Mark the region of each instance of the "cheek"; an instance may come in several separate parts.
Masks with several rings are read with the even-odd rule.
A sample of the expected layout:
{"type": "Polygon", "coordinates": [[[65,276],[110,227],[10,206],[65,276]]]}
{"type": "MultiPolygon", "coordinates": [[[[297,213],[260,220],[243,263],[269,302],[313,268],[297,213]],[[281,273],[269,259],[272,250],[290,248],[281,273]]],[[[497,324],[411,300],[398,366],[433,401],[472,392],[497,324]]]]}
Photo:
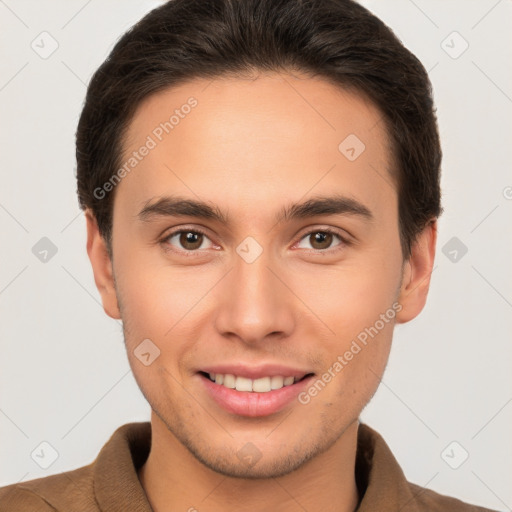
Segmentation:
{"type": "Polygon", "coordinates": [[[131,326],[139,331],[145,330],[145,335],[149,335],[149,330],[153,335],[162,338],[198,302],[210,286],[209,282],[214,280],[196,267],[184,267],[178,268],[151,261],[146,261],[133,250],[128,259],[120,258],[116,265],[116,272],[118,284],[118,291],[122,298],[123,312],[130,320],[131,326]]]}
{"type": "Polygon", "coordinates": [[[160,400],[163,404],[168,400],[169,384],[183,381],[183,370],[187,355],[193,350],[194,338],[190,323],[200,309],[200,300],[205,291],[199,280],[185,272],[148,266],[132,255],[125,261],[120,261],[116,271],[121,277],[118,284],[118,293],[122,300],[122,316],[126,349],[135,378],[149,401],[160,400]],[[151,358],[159,354],[147,367],[139,357],[148,351],[151,358]]]}
{"type": "Polygon", "coordinates": [[[169,380],[169,373],[180,382],[196,350],[196,341],[201,338],[201,333],[208,325],[208,315],[205,310],[208,306],[208,291],[215,286],[221,276],[212,269],[196,267],[172,267],[165,264],[147,261],[134,250],[128,258],[119,258],[116,267],[116,273],[120,276],[118,280],[118,293],[122,301],[122,314],[127,352],[131,360],[131,366],[137,373],[143,387],[152,387],[160,378],[162,385],[169,380]],[[141,367],[134,354],[138,349],[139,344],[146,339],[150,339],[159,350],[159,357],[148,367],[141,367]]]}
{"type": "Polygon", "coordinates": [[[392,257],[379,257],[376,250],[374,257],[370,254],[364,257],[351,259],[337,266],[309,268],[307,279],[297,277],[300,273],[296,271],[290,274],[287,282],[294,283],[290,285],[296,294],[318,317],[336,339],[345,340],[355,336],[366,327],[372,326],[380,317],[391,309],[387,316],[394,318],[394,312],[392,305],[396,299],[400,282],[400,260],[392,257]]]}
{"type": "Polygon", "coordinates": [[[320,268],[306,280],[295,279],[293,289],[318,317],[314,324],[303,326],[310,330],[307,335],[314,339],[318,339],[321,332],[321,342],[316,349],[321,353],[327,375],[327,381],[333,373],[331,392],[322,395],[327,403],[336,395],[340,399],[347,399],[352,404],[364,405],[375,392],[389,355],[395,318],[400,306],[396,301],[397,293],[400,280],[401,262],[397,254],[386,254],[381,251],[369,251],[364,257],[348,259],[344,265],[320,268]]]}

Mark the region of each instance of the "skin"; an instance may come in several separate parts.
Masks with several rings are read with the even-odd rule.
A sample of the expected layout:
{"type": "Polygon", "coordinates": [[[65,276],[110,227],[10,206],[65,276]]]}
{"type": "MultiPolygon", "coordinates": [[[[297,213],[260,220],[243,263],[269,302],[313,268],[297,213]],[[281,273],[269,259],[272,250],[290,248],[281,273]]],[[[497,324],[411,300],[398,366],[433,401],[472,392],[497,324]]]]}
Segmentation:
{"type": "Polygon", "coordinates": [[[377,389],[389,355],[394,324],[410,321],[420,313],[426,301],[435,254],[436,220],[419,234],[408,261],[402,258],[398,227],[398,197],[389,169],[392,164],[387,134],[377,107],[356,93],[344,91],[321,79],[285,73],[263,73],[251,79],[222,77],[213,81],[196,80],[145,98],[131,122],[124,146],[126,155],[140,147],[155,127],[192,95],[199,103],[116,187],[113,218],[112,262],[91,211],[87,211],[87,248],[106,314],[123,322],[128,357],[134,376],[151,407],[152,448],[138,475],[154,510],[265,511],[353,511],[358,501],[354,470],[359,415],[377,389]],[[294,400],[282,410],[266,417],[250,418],[232,414],[219,407],[206,393],[197,369],[209,364],[246,362],[249,366],[269,362],[305,368],[321,377],[365,327],[372,326],[397,301],[402,309],[306,406],[294,400]],[[354,214],[324,215],[275,223],[275,214],[288,204],[336,192],[357,200],[373,212],[372,222],[354,214]],[[172,194],[210,203],[230,216],[230,224],[194,217],[161,217],[143,221],[136,216],[147,202],[172,194]],[[195,256],[186,257],[187,247],[177,236],[160,241],[177,228],[206,230],[195,256]],[[337,147],[350,134],[355,134],[367,147],[355,161],[349,161],[337,147]],[[134,355],[135,348],[147,337],[160,349],[160,356],[146,367],[134,355]],[[264,251],[253,263],[247,263],[235,250],[248,235],[254,238],[264,251]],[[256,446],[262,457],[252,466],[239,459],[236,454],[247,442],[256,446]],[[352,242],[347,245],[336,237],[315,244],[315,234],[323,228],[333,228],[352,242]]]}

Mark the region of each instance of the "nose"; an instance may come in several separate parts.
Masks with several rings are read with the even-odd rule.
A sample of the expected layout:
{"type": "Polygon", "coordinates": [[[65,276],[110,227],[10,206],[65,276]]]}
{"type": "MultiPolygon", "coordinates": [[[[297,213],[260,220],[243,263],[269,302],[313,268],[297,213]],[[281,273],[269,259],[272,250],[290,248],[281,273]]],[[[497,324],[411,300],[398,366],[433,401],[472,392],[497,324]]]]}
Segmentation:
{"type": "Polygon", "coordinates": [[[217,314],[214,326],[221,335],[234,338],[238,338],[247,344],[261,343],[270,338],[276,339],[289,336],[293,330],[295,322],[294,313],[294,295],[285,284],[286,280],[278,265],[272,265],[264,251],[255,261],[249,263],[237,255],[234,259],[234,266],[222,281],[217,293],[217,314]]]}

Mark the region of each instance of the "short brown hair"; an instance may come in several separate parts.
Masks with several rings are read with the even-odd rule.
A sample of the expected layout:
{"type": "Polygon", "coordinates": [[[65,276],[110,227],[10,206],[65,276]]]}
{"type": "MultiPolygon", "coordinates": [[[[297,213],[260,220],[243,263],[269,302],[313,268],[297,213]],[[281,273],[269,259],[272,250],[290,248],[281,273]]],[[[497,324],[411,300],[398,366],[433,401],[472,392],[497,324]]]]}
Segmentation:
{"type": "Polygon", "coordinates": [[[388,26],[354,0],[171,0],[149,13],[124,34],[91,79],[76,133],[77,189],[80,207],[92,209],[101,233],[111,253],[113,199],[115,190],[100,198],[93,192],[112,177],[121,164],[123,138],[138,105],[149,95],[195,78],[213,78],[228,75],[242,75],[255,70],[268,71],[298,70],[323,78],[343,88],[357,91],[365,95],[380,109],[392,145],[393,161],[392,176],[397,187],[399,206],[399,226],[402,251],[405,258],[410,257],[412,244],[419,232],[432,220],[442,213],[440,198],[440,168],[442,156],[430,80],[420,61],[404,47],[388,26]]]}

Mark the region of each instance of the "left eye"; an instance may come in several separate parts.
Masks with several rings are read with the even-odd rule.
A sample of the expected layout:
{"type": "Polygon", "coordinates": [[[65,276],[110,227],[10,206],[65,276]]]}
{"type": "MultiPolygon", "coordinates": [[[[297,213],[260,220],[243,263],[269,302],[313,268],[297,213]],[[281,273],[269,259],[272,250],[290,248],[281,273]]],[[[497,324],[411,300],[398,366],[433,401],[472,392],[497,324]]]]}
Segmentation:
{"type": "Polygon", "coordinates": [[[332,243],[334,238],[336,238],[341,242],[336,245],[342,245],[344,242],[343,238],[339,235],[329,230],[317,230],[309,233],[304,236],[299,244],[299,247],[308,249],[311,247],[305,247],[301,245],[302,241],[304,240],[308,241],[309,239],[313,250],[323,250],[331,248],[332,243]]]}

